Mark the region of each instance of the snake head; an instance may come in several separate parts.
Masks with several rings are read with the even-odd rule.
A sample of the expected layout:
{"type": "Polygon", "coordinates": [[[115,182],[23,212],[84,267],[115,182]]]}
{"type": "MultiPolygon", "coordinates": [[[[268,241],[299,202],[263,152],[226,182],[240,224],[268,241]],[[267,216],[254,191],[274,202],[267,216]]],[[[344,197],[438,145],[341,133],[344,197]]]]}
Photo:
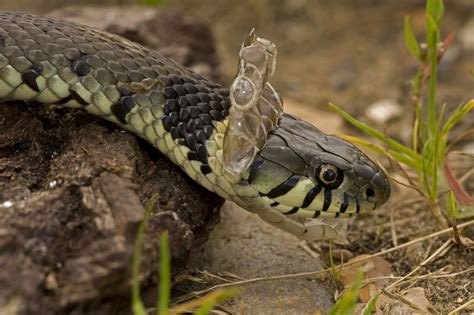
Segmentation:
{"type": "Polygon", "coordinates": [[[249,184],[258,191],[266,204],[282,213],[299,217],[346,217],[358,213],[371,211],[388,200],[390,193],[390,185],[388,179],[382,170],[353,144],[334,136],[327,135],[315,127],[301,120],[285,114],[281,118],[278,126],[269,136],[267,144],[257,155],[249,171],[249,184]]]}

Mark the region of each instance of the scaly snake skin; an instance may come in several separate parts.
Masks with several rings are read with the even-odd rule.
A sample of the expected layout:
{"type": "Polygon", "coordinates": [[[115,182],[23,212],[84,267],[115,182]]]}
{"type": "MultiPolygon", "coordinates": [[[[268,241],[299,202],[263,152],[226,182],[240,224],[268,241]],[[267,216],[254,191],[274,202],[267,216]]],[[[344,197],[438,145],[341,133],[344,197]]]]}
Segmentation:
{"type": "Polygon", "coordinates": [[[284,114],[275,130],[270,134],[265,148],[258,154],[249,170],[242,177],[223,172],[222,162],[224,136],[228,123],[230,103],[228,90],[153,51],[114,35],[71,22],[25,14],[0,12],[0,100],[14,100],[83,109],[91,114],[112,122],[146,140],[182,168],[187,175],[209,190],[258,214],[267,221],[300,237],[316,238],[315,234],[307,237],[308,229],[301,218],[350,216],[355,213],[371,210],[386,201],[390,192],[390,186],[382,171],[354,146],[338,138],[328,136],[309,124],[284,114]],[[337,187],[324,186],[316,177],[322,165],[333,164],[341,175],[341,181],[337,187]]]}

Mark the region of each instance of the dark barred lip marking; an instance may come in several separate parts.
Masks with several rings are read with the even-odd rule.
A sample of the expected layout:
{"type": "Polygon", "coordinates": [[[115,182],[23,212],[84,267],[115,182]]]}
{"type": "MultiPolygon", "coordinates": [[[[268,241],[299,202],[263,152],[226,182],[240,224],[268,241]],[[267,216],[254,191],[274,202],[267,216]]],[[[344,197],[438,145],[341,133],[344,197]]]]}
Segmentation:
{"type": "Polygon", "coordinates": [[[322,211],[327,211],[331,204],[332,200],[332,193],[330,189],[325,189],[324,192],[324,201],[322,211]]]}
{"type": "Polygon", "coordinates": [[[298,212],[299,208],[300,207],[295,207],[293,208],[289,211],[284,213],[285,215],[289,215],[294,214],[297,212],[298,212]]]}
{"type": "Polygon", "coordinates": [[[70,94],[70,96],[80,104],[84,106],[88,105],[88,101],[87,103],[77,92],[73,90],[69,90],[70,94]]]}
{"type": "Polygon", "coordinates": [[[316,218],[320,216],[321,212],[322,211],[316,211],[313,216],[313,218],[316,218]]]}
{"type": "Polygon", "coordinates": [[[343,201],[340,206],[340,211],[341,213],[345,213],[348,208],[349,204],[349,199],[348,201],[349,197],[348,199],[349,196],[345,193],[343,193],[343,201]]]}
{"type": "Polygon", "coordinates": [[[39,88],[37,83],[36,80],[40,75],[36,70],[32,69],[28,69],[21,74],[21,77],[24,83],[29,87],[34,90],[38,92],[39,92],[39,88]]]}
{"type": "Polygon", "coordinates": [[[340,212],[336,212],[335,214],[335,218],[338,218],[340,216],[340,212]]]}
{"type": "Polygon", "coordinates": [[[305,198],[301,207],[304,208],[308,207],[313,201],[315,197],[319,194],[321,190],[321,186],[317,185],[316,185],[306,194],[305,198]]]}
{"type": "Polygon", "coordinates": [[[212,170],[208,164],[205,164],[201,165],[200,169],[203,174],[206,175],[212,172],[212,170]]]}
{"type": "Polygon", "coordinates": [[[275,207],[279,205],[281,203],[277,202],[274,202],[269,206],[274,207],[275,207]]]}
{"type": "Polygon", "coordinates": [[[78,75],[80,76],[84,76],[88,74],[90,72],[90,68],[88,64],[83,60],[77,60],[73,62],[71,66],[72,70],[78,75]]]}
{"type": "Polygon", "coordinates": [[[356,213],[359,214],[360,212],[360,207],[359,200],[356,199],[356,213]]]}
{"type": "Polygon", "coordinates": [[[290,191],[298,182],[300,177],[296,175],[293,175],[284,182],[271,190],[266,196],[272,199],[283,195],[290,191]]]}
{"type": "Polygon", "coordinates": [[[255,160],[251,165],[249,171],[248,183],[250,183],[255,179],[257,171],[261,167],[264,162],[264,160],[260,160],[255,160]]]}
{"type": "MultiPolygon", "coordinates": [[[[121,98],[119,103],[116,103],[111,106],[111,110],[112,112],[117,118],[121,123],[126,124],[125,116],[126,118],[126,116],[134,106],[134,102],[132,96],[125,96],[121,98]]],[[[164,125],[164,120],[163,123],[164,125]]]]}

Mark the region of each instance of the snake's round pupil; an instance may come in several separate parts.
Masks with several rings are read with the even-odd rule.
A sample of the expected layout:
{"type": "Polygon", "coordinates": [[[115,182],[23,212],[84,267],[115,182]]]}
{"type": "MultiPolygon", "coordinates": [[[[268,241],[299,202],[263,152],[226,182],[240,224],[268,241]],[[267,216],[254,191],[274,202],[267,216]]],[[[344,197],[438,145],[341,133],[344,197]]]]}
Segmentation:
{"type": "Polygon", "coordinates": [[[330,182],[334,181],[336,178],[336,174],[335,170],[331,169],[324,169],[322,174],[325,181],[330,182]]]}
{"type": "Polygon", "coordinates": [[[324,165],[320,168],[319,177],[320,181],[324,184],[330,185],[335,183],[338,179],[338,171],[334,166],[330,165],[324,165]]]}

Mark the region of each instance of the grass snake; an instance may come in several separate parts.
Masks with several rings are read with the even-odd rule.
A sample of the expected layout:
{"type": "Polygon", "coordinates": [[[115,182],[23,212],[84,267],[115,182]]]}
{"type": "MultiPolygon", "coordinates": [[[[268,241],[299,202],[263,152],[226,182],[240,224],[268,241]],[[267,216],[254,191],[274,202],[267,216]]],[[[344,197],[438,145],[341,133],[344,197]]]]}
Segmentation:
{"type": "Polygon", "coordinates": [[[384,203],[390,195],[390,184],[382,170],[355,146],[337,137],[325,134],[315,127],[297,118],[282,113],[274,127],[265,137],[265,143],[249,162],[248,168],[240,175],[225,171],[223,158],[226,154],[225,137],[231,137],[233,132],[227,132],[232,105],[228,89],[199,75],[154,51],[115,35],[71,22],[21,13],[0,12],[0,100],[24,101],[30,104],[41,104],[80,109],[111,122],[146,140],[184,170],[187,175],[204,187],[258,215],[266,221],[303,239],[331,239],[336,237],[330,227],[312,219],[347,217],[357,213],[369,211],[384,203]]]}

